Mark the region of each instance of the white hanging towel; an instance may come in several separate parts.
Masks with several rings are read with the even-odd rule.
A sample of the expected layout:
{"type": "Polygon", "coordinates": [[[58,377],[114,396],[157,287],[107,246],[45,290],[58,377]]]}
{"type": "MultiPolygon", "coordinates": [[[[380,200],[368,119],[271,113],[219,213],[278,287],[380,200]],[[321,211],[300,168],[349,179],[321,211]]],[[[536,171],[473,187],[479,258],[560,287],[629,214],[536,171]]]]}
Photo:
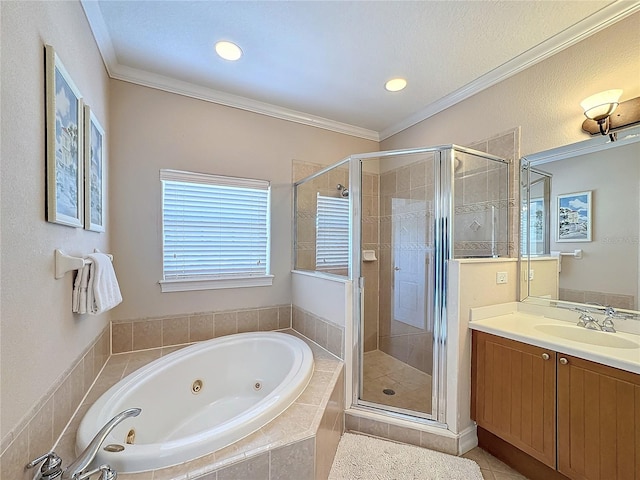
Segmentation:
{"type": "MultiPolygon", "coordinates": [[[[94,253],[86,256],[93,261],[89,266],[89,270],[86,300],[86,312],[92,314],[100,314],[114,307],[123,301],[111,259],[106,254],[100,253],[94,253]]],[[[82,309],[82,300],[80,308],[82,309]]]]}
{"type": "Polygon", "coordinates": [[[78,313],[83,314],[87,313],[87,292],[90,269],[90,265],[87,264],[77,272],[74,284],[72,303],[73,303],[72,308],[73,313],[78,313]]]}

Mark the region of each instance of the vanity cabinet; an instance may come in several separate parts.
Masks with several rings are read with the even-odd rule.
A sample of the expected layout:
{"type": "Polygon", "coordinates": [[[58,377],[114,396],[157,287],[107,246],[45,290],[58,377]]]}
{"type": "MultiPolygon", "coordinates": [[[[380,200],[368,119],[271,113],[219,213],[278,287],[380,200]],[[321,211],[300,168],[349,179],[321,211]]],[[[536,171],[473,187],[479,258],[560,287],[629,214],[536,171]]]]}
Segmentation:
{"type": "Polygon", "coordinates": [[[635,374],[563,354],[558,354],[557,380],[558,400],[558,471],[573,479],[636,479],[640,479],[640,375],[635,374]]]}
{"type": "Polygon", "coordinates": [[[472,331],[472,417],[479,426],[565,476],[577,480],[640,480],[640,375],[482,332],[472,331]]]}
{"type": "Polygon", "coordinates": [[[474,331],[472,338],[473,342],[472,385],[472,408],[471,417],[482,427],[550,467],[555,468],[556,460],[556,352],[488,334],[474,331]]]}

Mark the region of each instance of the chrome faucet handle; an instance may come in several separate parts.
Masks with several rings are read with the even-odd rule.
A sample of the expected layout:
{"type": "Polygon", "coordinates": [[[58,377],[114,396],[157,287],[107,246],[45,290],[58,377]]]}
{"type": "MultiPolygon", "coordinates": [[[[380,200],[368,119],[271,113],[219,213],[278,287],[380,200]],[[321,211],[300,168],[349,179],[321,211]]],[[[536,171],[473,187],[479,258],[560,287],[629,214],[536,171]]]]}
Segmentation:
{"type": "Polygon", "coordinates": [[[577,326],[586,327],[587,323],[595,321],[595,319],[584,310],[576,309],[574,310],[582,312],[580,316],[578,321],[577,326]]]}
{"type": "Polygon", "coordinates": [[[614,322],[613,324],[612,318],[616,318],[614,317],[608,316],[603,320],[602,325],[602,331],[612,333],[616,333],[616,331],[614,327],[614,322]]]}
{"type": "Polygon", "coordinates": [[[601,326],[596,319],[587,313],[582,313],[577,324],[577,326],[583,327],[587,329],[598,330],[602,330],[601,326]]]}
{"type": "Polygon", "coordinates": [[[76,480],[87,480],[96,473],[100,473],[99,480],[117,480],[117,472],[108,465],[104,464],[99,467],[93,470],[85,472],[76,477],[76,480]]]}
{"type": "Polygon", "coordinates": [[[46,480],[52,480],[62,476],[62,460],[55,452],[51,451],[33,460],[26,465],[25,469],[30,469],[35,467],[42,462],[39,472],[39,479],[46,480]]]}

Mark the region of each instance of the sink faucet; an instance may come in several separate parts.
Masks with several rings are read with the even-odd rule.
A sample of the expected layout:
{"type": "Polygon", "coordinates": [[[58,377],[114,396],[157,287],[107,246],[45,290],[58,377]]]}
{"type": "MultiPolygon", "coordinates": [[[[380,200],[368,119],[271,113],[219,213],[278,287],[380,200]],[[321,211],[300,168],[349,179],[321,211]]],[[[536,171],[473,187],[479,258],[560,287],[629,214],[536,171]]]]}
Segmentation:
{"type": "Polygon", "coordinates": [[[616,331],[614,327],[613,319],[619,319],[624,320],[625,318],[629,318],[629,316],[621,312],[617,312],[613,307],[607,306],[604,312],[605,318],[602,323],[602,330],[606,332],[615,333],[616,331]]]}
{"type": "Polygon", "coordinates": [[[61,458],[52,451],[34,460],[25,466],[28,468],[33,468],[41,462],[43,462],[39,472],[34,480],[53,480],[60,477],[60,480],[85,480],[97,473],[100,473],[100,480],[115,480],[118,474],[107,465],[103,465],[93,470],[86,470],[94,459],[101,445],[112,430],[121,422],[127,418],[138,416],[141,412],[141,408],[130,408],[118,414],[105,424],[81,454],[67,467],[63,471],[61,458]]]}

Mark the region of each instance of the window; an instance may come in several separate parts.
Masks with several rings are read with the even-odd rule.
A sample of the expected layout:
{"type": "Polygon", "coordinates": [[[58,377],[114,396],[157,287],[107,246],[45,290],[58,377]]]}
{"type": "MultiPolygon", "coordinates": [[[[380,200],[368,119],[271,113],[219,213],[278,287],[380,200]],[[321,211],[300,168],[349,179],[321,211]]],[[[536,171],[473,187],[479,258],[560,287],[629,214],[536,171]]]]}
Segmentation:
{"type": "Polygon", "coordinates": [[[162,169],[160,173],[162,192],[163,279],[160,283],[163,292],[271,285],[272,279],[269,262],[270,233],[269,229],[270,185],[268,181],[229,177],[162,169]]]}
{"type": "Polygon", "coordinates": [[[317,194],[316,256],[316,270],[340,274],[346,274],[349,258],[349,199],[324,196],[317,194]]]}

